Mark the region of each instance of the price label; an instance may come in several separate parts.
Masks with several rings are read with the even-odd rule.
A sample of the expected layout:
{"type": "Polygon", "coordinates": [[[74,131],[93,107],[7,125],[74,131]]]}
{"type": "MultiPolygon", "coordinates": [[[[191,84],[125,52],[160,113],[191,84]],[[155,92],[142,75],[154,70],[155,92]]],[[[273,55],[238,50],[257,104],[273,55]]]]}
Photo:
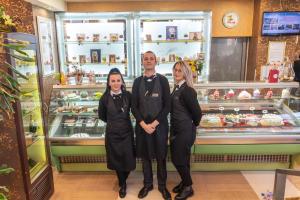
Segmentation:
{"type": "Polygon", "coordinates": [[[267,114],[268,112],[268,110],[262,110],[263,115],[264,114],[267,114]]]}
{"type": "Polygon", "coordinates": [[[219,110],[222,111],[224,110],[224,107],[219,107],[219,110]]]}
{"type": "Polygon", "coordinates": [[[235,113],[236,112],[240,111],[240,109],[238,108],[234,108],[235,113]]]}
{"type": "Polygon", "coordinates": [[[254,111],[255,109],[255,107],[250,107],[249,109],[250,111],[254,111]]]}

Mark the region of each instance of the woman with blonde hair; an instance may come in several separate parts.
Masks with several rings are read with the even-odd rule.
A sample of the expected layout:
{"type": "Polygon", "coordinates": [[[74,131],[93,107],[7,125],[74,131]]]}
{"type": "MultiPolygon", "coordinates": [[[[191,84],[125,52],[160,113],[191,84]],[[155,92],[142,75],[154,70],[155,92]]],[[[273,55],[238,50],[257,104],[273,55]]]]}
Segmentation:
{"type": "Polygon", "coordinates": [[[175,200],[182,200],[187,198],[193,195],[192,182],[190,171],[190,164],[191,148],[194,143],[196,136],[196,128],[199,124],[201,119],[202,113],[197,98],[197,94],[193,87],[192,72],[189,66],[183,61],[179,61],[174,64],[173,69],[173,74],[175,85],[173,92],[171,94],[171,130],[170,141],[171,157],[172,161],[178,172],[182,180],[178,185],[173,188],[173,193],[179,193],[175,196],[175,200]]]}

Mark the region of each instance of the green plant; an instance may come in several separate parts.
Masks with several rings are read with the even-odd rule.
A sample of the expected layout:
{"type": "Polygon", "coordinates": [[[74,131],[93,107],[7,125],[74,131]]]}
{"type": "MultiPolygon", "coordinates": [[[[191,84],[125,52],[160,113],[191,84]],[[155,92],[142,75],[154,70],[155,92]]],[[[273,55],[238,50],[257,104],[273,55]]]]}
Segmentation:
{"type": "MultiPolygon", "coordinates": [[[[6,166],[7,165],[3,165],[1,166],[0,167],[0,175],[5,175],[9,174],[14,171],[14,169],[6,166]]],[[[9,191],[7,187],[3,186],[0,186],[0,200],[7,200],[7,196],[6,195],[9,191]]]]}
{"type": "MultiPolygon", "coordinates": [[[[7,114],[9,119],[14,111],[12,105],[19,97],[21,91],[19,90],[20,85],[16,79],[8,73],[9,69],[23,79],[27,79],[28,78],[21,73],[13,66],[7,62],[4,62],[1,67],[0,72],[0,110],[7,114]]],[[[0,7],[0,47],[5,48],[10,52],[13,51],[17,53],[6,53],[15,59],[27,62],[32,62],[35,60],[29,56],[23,49],[30,43],[23,41],[17,40],[3,37],[5,33],[7,33],[16,31],[15,25],[11,20],[10,16],[6,15],[3,7],[0,7]]],[[[6,56],[4,53],[2,56],[6,56]]]]}

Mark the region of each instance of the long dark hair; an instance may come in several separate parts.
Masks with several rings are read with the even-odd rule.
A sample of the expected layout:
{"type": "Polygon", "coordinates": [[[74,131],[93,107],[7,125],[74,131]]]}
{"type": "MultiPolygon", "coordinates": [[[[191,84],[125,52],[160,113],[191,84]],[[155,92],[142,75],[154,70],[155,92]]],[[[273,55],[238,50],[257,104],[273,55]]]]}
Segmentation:
{"type": "Polygon", "coordinates": [[[124,79],[121,73],[118,68],[112,68],[109,72],[108,77],[107,75],[107,80],[105,93],[109,93],[111,89],[111,87],[109,85],[110,76],[112,75],[119,74],[121,77],[122,83],[121,88],[122,92],[125,92],[126,91],[126,87],[124,79]]]}

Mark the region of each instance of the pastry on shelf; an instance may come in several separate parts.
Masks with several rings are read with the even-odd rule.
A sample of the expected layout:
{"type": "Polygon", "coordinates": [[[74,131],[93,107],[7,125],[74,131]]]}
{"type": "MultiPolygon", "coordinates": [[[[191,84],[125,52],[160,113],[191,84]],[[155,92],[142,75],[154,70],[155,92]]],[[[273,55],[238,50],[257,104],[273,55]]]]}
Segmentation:
{"type": "Polygon", "coordinates": [[[233,90],[231,89],[230,89],[227,94],[227,97],[230,98],[234,97],[235,94],[233,90]]]}
{"type": "Polygon", "coordinates": [[[283,119],[280,115],[272,114],[263,114],[262,119],[261,117],[260,124],[263,126],[280,126],[284,125],[283,120],[283,119]]]}
{"type": "Polygon", "coordinates": [[[72,138],[86,138],[90,137],[89,134],[85,133],[77,133],[70,136],[72,138]]]}
{"type": "Polygon", "coordinates": [[[246,114],[245,117],[245,125],[250,126],[251,126],[255,127],[259,125],[259,119],[257,115],[253,114],[246,114]]]}
{"type": "Polygon", "coordinates": [[[99,92],[95,92],[94,95],[94,99],[97,100],[98,100],[102,97],[103,93],[99,92]]]}
{"type": "Polygon", "coordinates": [[[73,118],[69,118],[65,120],[64,123],[66,126],[74,126],[75,125],[75,121],[77,121],[73,118]]]}
{"type": "Polygon", "coordinates": [[[74,93],[70,93],[72,94],[69,94],[65,97],[67,101],[68,100],[78,100],[80,97],[74,93]]]}
{"type": "Polygon", "coordinates": [[[267,99],[271,99],[273,95],[273,91],[272,90],[268,90],[264,98],[267,99]]]}
{"type": "Polygon", "coordinates": [[[261,94],[259,90],[260,89],[255,89],[253,92],[253,97],[256,98],[260,98],[261,94]]]}
{"type": "Polygon", "coordinates": [[[76,121],[75,126],[78,127],[82,127],[84,120],[85,119],[80,119],[76,121]]]}
{"type": "Polygon", "coordinates": [[[88,97],[88,92],[86,91],[81,91],[80,93],[80,97],[84,99],[88,97]]]}
{"type": "Polygon", "coordinates": [[[223,125],[222,121],[220,116],[214,115],[204,115],[201,120],[200,125],[202,127],[222,127],[223,125]]]}
{"type": "Polygon", "coordinates": [[[240,92],[238,96],[238,99],[241,100],[251,99],[251,97],[252,97],[250,93],[245,90],[244,90],[240,92]]]}
{"type": "Polygon", "coordinates": [[[225,120],[226,122],[230,122],[234,124],[241,122],[240,121],[240,115],[232,114],[229,114],[225,115],[225,120]]]}
{"type": "Polygon", "coordinates": [[[89,118],[86,122],[86,127],[94,127],[96,122],[96,120],[92,118],[90,120],[89,118]]]}
{"type": "Polygon", "coordinates": [[[212,100],[219,100],[220,98],[220,94],[218,90],[216,90],[212,93],[214,94],[209,95],[209,98],[212,100]]]}
{"type": "Polygon", "coordinates": [[[281,98],[289,98],[290,96],[290,91],[287,89],[283,89],[281,94],[281,98]]]}
{"type": "Polygon", "coordinates": [[[100,127],[104,127],[105,125],[105,124],[102,120],[98,120],[98,125],[96,126],[100,127]]]}

